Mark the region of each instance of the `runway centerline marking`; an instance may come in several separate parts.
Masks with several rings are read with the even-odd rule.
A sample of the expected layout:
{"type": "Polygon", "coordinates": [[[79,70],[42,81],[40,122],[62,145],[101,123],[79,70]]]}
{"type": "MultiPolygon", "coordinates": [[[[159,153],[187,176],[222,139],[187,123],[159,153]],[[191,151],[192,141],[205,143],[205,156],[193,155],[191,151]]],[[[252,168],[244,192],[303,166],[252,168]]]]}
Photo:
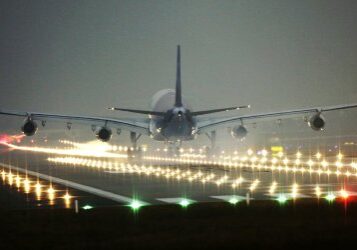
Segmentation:
{"type": "MultiPolygon", "coordinates": [[[[66,186],[71,188],[86,192],[94,195],[114,201],[122,203],[123,202],[130,203],[134,201],[134,199],[103,190],[89,186],[88,186],[67,180],[66,180],[51,176],[36,172],[22,168],[16,167],[8,164],[2,163],[0,163],[0,166],[23,173],[33,176],[38,177],[42,179],[66,186]]],[[[141,201],[139,202],[144,205],[149,205],[149,203],[141,201]]]]}

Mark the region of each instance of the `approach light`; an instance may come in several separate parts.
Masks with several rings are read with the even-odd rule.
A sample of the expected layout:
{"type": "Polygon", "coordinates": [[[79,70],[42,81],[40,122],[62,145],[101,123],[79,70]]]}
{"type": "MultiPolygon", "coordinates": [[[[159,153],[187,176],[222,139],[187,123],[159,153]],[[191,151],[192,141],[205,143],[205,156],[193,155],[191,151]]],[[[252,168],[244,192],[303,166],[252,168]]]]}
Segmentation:
{"type": "Polygon", "coordinates": [[[322,160],[324,161],[321,161],[321,166],[324,168],[328,167],[328,162],[326,160],[322,160]]]}
{"type": "Polygon", "coordinates": [[[68,192],[63,196],[63,200],[64,199],[67,201],[69,201],[72,197],[68,192]]]}
{"type": "Polygon", "coordinates": [[[55,191],[52,186],[50,186],[47,191],[49,195],[53,195],[55,192],[55,191]]]}
{"type": "Polygon", "coordinates": [[[315,193],[318,199],[321,195],[323,193],[321,192],[321,188],[318,186],[316,186],[315,189],[315,193]]]}
{"type": "Polygon", "coordinates": [[[21,177],[17,175],[15,178],[15,180],[17,188],[20,188],[21,182],[21,177]]]}
{"type": "Polygon", "coordinates": [[[30,183],[31,183],[27,178],[23,181],[25,193],[29,193],[31,188],[30,183]]]}
{"type": "Polygon", "coordinates": [[[35,186],[35,190],[37,198],[38,199],[40,199],[42,191],[42,189],[41,191],[42,186],[38,181],[37,184],[35,186]]]}
{"type": "Polygon", "coordinates": [[[340,161],[343,157],[343,154],[341,153],[340,152],[337,156],[337,157],[340,161]]]}
{"type": "Polygon", "coordinates": [[[294,199],[297,198],[298,194],[298,184],[294,183],[292,186],[292,190],[291,195],[294,199]]]}
{"type": "Polygon", "coordinates": [[[347,191],[343,189],[341,189],[340,192],[340,196],[344,199],[348,199],[349,195],[347,191]]]}
{"type": "Polygon", "coordinates": [[[263,149],[261,152],[261,153],[263,156],[267,156],[268,152],[266,149],[263,149]]]}
{"type": "Polygon", "coordinates": [[[270,187],[269,192],[270,194],[274,194],[277,187],[277,182],[274,181],[270,187]]]}

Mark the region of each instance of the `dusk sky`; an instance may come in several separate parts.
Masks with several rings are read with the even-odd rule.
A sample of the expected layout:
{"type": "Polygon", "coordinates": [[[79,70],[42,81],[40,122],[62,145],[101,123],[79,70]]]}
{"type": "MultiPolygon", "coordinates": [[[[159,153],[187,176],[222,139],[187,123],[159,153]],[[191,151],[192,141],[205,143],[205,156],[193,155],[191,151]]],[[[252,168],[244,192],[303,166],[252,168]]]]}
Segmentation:
{"type": "Polygon", "coordinates": [[[195,110],[246,104],[252,104],[251,113],[314,106],[322,106],[357,102],[357,1],[347,1],[277,1],[113,1],[0,1],[0,83],[1,89],[0,108],[74,114],[111,116],[116,115],[127,116],[127,114],[115,114],[105,109],[110,106],[116,106],[147,109],[152,95],[160,89],[173,88],[175,79],[175,57],[177,43],[182,46],[182,71],[183,93],[195,110]]]}

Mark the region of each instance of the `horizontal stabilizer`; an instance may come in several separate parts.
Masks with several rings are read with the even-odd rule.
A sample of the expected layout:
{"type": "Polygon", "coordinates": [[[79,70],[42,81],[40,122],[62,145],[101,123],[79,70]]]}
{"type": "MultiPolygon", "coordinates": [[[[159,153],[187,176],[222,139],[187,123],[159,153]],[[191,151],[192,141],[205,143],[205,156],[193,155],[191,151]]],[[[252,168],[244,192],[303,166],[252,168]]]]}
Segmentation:
{"type": "Polygon", "coordinates": [[[112,107],[107,109],[111,110],[122,111],[134,113],[141,114],[149,115],[160,116],[164,116],[165,114],[165,112],[158,112],[154,111],[140,110],[132,109],[128,109],[112,107]]]}
{"type": "Polygon", "coordinates": [[[245,105],[243,106],[231,107],[218,109],[214,109],[202,111],[191,112],[192,116],[206,115],[207,114],[216,113],[225,111],[238,110],[246,108],[250,108],[250,105],[245,105]]]}

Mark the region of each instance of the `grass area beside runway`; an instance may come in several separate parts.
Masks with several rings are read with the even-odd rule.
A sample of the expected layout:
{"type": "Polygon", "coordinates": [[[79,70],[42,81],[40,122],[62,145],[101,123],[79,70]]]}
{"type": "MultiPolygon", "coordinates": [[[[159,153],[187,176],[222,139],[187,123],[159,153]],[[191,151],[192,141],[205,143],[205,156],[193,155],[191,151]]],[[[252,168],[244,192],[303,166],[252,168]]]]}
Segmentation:
{"type": "Polygon", "coordinates": [[[346,203],[341,201],[330,203],[325,200],[308,200],[290,201],[283,205],[275,201],[254,201],[248,206],[243,202],[234,205],[227,203],[206,203],[192,204],[187,207],[176,205],[146,206],[134,211],[129,207],[123,206],[85,210],[81,210],[79,214],[75,214],[73,210],[55,209],[0,210],[1,231],[0,244],[1,249],[108,249],[202,249],[206,248],[217,249],[228,248],[232,249],[243,248],[287,249],[340,248],[355,243],[355,236],[357,232],[357,202],[346,203]]]}

